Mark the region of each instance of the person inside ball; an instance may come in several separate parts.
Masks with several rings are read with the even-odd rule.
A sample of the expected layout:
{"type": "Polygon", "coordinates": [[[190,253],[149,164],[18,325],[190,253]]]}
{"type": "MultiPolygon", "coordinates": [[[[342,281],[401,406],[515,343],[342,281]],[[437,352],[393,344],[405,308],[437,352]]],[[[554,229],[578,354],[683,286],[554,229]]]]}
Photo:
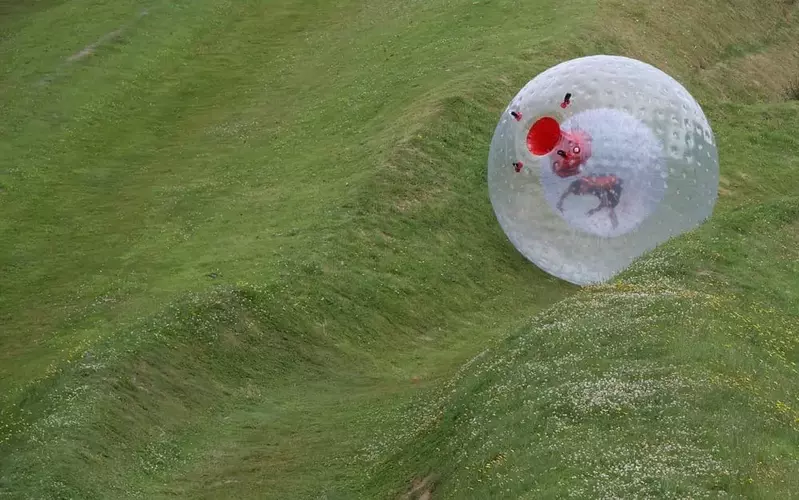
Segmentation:
{"type": "Polygon", "coordinates": [[[615,212],[615,208],[619,203],[623,185],[623,180],[612,174],[600,174],[581,177],[573,181],[562,195],[557,204],[557,209],[563,213],[563,202],[570,195],[592,195],[597,197],[600,202],[598,206],[588,211],[586,215],[591,216],[603,209],[609,209],[610,219],[614,229],[618,226],[618,220],[615,212]]]}

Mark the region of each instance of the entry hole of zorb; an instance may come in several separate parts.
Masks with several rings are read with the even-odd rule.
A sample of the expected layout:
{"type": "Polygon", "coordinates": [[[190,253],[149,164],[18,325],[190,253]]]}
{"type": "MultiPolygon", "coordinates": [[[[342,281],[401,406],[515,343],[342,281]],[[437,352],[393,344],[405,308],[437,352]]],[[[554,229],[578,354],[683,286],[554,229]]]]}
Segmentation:
{"type": "Polygon", "coordinates": [[[544,156],[550,153],[557,145],[561,139],[561,131],[559,123],[553,117],[542,117],[535,122],[530,129],[527,136],[527,147],[533,155],[540,156],[544,156]]]}

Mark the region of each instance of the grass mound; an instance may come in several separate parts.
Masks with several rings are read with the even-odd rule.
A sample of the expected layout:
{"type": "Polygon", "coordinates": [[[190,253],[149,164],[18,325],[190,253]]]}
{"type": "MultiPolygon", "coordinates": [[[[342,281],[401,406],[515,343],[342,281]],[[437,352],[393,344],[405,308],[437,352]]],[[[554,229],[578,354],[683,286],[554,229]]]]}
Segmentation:
{"type": "MultiPolygon", "coordinates": [[[[796,471],[799,466],[799,405],[794,388],[799,356],[799,337],[794,332],[796,300],[784,301],[795,293],[796,285],[771,281],[769,276],[736,275],[718,264],[716,249],[743,254],[750,252],[748,237],[765,235],[770,242],[758,250],[775,252],[798,241],[794,226],[799,207],[796,199],[722,217],[714,223],[729,228],[707,229],[657,251],[610,285],[591,287],[536,316],[530,324],[481,355],[443,388],[440,399],[415,410],[429,416],[412,444],[373,471],[378,492],[390,478],[435,473],[440,479],[436,487],[437,498],[537,498],[554,495],[571,498],[690,496],[700,498],[729,494],[751,498],[784,498],[797,488],[796,471]],[[734,293],[733,289],[758,289],[758,298],[734,293]],[[763,300],[771,294],[782,295],[784,303],[763,300]],[[757,226],[741,229],[753,219],[757,226]]],[[[402,489],[404,479],[394,486],[402,489]]]]}

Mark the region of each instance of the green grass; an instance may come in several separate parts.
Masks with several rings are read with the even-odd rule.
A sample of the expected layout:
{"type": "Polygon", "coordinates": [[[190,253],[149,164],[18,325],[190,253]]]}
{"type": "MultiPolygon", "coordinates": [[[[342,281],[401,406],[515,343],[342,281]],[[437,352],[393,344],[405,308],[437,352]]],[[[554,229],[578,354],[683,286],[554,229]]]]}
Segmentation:
{"type": "Polygon", "coordinates": [[[0,271],[0,494],[12,498],[393,498],[418,478],[429,478],[416,493],[452,498],[632,495],[707,496],[719,491],[754,498],[787,498],[797,487],[796,311],[797,218],[795,139],[799,107],[783,99],[795,77],[791,49],[798,27],[781,4],[670,1],[610,3],[535,1],[279,1],[111,2],[74,0],[3,5],[0,26],[0,134],[0,271]],[[493,217],[484,182],[487,149],[500,109],[531,76],[564,58],[603,52],[625,53],[657,64],[684,81],[706,107],[720,147],[723,189],[716,215],[708,224],[647,256],[613,283],[580,291],[536,270],[510,246],[493,217]],[[91,56],[67,59],[99,40],[91,56]]]}
{"type": "MultiPolygon", "coordinates": [[[[417,115],[433,112],[445,98],[437,92],[455,78],[438,66],[443,57],[459,75],[458,65],[470,64],[469,47],[452,47],[437,41],[451,20],[440,17],[419,27],[401,46],[393,42],[410,21],[411,6],[382,14],[397,16],[392,25],[357,3],[330,4],[325,9],[293,3],[243,4],[223,16],[224,5],[213,2],[158,5],[127,34],[123,46],[100,48],[95,56],[72,66],[45,88],[35,85],[60,59],[131,19],[138,10],[116,4],[112,13],[86,2],[89,14],[67,30],[48,26],[59,21],[80,3],[69,1],[6,43],[22,48],[44,30],[55,30],[48,38],[55,54],[24,62],[12,51],[3,67],[15,68],[4,96],[5,133],[13,137],[2,157],[16,160],[5,169],[3,314],[11,336],[2,361],[4,382],[21,383],[73,350],[83,341],[89,343],[121,319],[130,320],[149,315],[176,294],[208,288],[212,271],[225,283],[288,281],[279,275],[320,265],[355,274],[351,252],[364,252],[362,243],[342,236],[342,229],[360,232],[354,224],[366,182],[395,157],[417,115]],[[408,73],[407,60],[428,51],[428,64],[408,73]],[[358,20],[366,33],[360,38],[351,36],[358,20]],[[29,370],[8,369],[11,357],[29,370]]],[[[471,162],[473,199],[478,199],[480,161],[471,162]]],[[[368,214],[371,224],[382,224],[381,214],[368,214]]],[[[406,272],[426,272],[420,264],[406,272]]],[[[489,215],[482,210],[484,224],[489,226],[489,215]]]]}

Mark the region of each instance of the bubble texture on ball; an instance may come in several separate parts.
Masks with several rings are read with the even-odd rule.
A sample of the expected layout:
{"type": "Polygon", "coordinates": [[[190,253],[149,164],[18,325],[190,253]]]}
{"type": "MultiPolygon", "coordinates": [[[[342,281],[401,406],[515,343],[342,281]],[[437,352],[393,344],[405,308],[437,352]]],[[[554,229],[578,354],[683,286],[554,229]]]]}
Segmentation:
{"type": "MultiPolygon", "coordinates": [[[[511,102],[498,123],[490,148],[488,168],[489,196],[499,223],[513,245],[529,260],[548,273],[578,285],[605,282],[631,264],[638,257],[662,243],[703,223],[712,213],[717,197],[719,175],[718,158],[713,132],[700,106],[681,84],[657,68],[637,60],[618,56],[592,56],[566,61],[543,72],[528,83],[511,102]],[[534,124],[549,124],[544,119],[555,118],[563,132],[563,142],[548,154],[542,154],[541,142],[531,130],[534,124]],[[564,168],[582,153],[578,171],[564,168]],[[587,143],[569,142],[571,137],[587,137],[587,143]]],[[[551,138],[547,136],[543,149],[551,149],[551,138]]]]}

